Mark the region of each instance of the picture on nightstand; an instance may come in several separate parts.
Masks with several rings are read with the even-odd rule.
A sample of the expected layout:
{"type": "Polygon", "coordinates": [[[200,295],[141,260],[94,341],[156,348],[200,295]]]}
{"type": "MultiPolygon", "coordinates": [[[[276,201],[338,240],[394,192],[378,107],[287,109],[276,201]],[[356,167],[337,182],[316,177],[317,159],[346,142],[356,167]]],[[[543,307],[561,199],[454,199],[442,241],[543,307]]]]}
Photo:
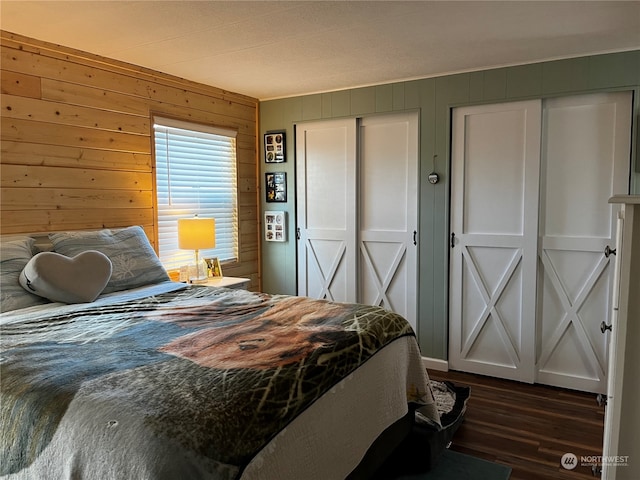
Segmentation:
{"type": "Polygon", "coordinates": [[[286,242],[286,212],[282,211],[265,211],[265,240],[271,242],[286,242]]]}
{"type": "Polygon", "coordinates": [[[207,265],[207,269],[208,277],[223,277],[222,270],[218,257],[213,257],[211,258],[206,258],[205,261],[207,265]]]}

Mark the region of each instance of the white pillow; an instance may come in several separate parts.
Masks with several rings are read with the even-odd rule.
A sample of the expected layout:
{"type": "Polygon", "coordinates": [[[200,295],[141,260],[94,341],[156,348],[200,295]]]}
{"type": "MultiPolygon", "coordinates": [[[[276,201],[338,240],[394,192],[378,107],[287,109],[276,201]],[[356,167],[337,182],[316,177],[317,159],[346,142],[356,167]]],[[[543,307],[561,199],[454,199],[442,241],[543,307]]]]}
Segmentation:
{"type": "Polygon", "coordinates": [[[108,257],[101,252],[89,250],[70,258],[55,252],[41,252],[32,257],[21,272],[19,279],[21,285],[26,291],[55,302],[74,303],[82,303],[91,302],[97,298],[107,285],[112,273],[112,264],[108,257]]]}
{"type": "Polygon", "coordinates": [[[45,299],[26,292],[21,287],[19,283],[19,276],[24,267],[33,256],[33,251],[34,239],[24,235],[12,235],[10,236],[1,236],[0,242],[0,312],[6,312],[41,304],[47,303],[45,299]]]}
{"type": "Polygon", "coordinates": [[[160,262],[143,229],[139,226],[134,226],[121,229],[107,229],[96,231],[63,232],[48,234],[56,252],[71,257],[87,250],[96,250],[101,252],[109,258],[113,265],[113,274],[103,293],[126,290],[170,280],[166,271],[160,262]]]}

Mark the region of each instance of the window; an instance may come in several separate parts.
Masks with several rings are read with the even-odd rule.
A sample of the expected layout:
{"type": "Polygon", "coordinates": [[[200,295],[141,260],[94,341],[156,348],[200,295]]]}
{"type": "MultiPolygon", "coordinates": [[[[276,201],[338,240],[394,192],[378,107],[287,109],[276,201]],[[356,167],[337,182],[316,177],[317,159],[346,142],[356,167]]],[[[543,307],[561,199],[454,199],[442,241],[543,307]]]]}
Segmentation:
{"type": "Polygon", "coordinates": [[[200,251],[201,258],[216,257],[221,261],[236,261],[238,257],[238,228],[236,150],[236,131],[222,129],[163,118],[154,117],[154,129],[159,253],[161,262],[169,271],[194,261],[194,251],[178,249],[177,219],[193,217],[195,213],[200,217],[216,219],[216,248],[200,251]]]}

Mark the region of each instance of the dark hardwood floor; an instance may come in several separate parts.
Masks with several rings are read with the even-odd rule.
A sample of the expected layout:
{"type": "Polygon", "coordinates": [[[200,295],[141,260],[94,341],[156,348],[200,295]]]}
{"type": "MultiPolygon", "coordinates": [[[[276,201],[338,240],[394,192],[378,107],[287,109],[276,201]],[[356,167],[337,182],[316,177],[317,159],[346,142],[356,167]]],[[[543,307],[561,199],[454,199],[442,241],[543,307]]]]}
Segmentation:
{"type": "Polygon", "coordinates": [[[434,380],[448,380],[458,384],[470,386],[471,392],[464,421],[454,437],[450,449],[510,466],[512,470],[511,480],[543,480],[552,479],[583,480],[594,479],[590,466],[580,466],[580,456],[601,455],[604,418],[604,408],[597,405],[595,394],[539,385],[532,385],[506,380],[458,372],[444,372],[429,370],[429,376],[434,380]],[[560,464],[560,459],[566,453],[574,453],[578,459],[578,467],[573,470],[566,470],[560,464]]]}

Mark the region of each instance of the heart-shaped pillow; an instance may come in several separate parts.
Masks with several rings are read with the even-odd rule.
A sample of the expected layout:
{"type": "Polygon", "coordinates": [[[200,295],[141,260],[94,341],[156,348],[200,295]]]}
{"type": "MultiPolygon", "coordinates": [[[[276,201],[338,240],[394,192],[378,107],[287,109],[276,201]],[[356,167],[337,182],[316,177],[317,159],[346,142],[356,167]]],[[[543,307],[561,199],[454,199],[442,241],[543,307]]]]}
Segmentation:
{"type": "Polygon", "coordinates": [[[112,271],[112,265],[110,259],[100,251],[87,250],[71,258],[55,252],[41,252],[32,257],[20,274],[19,281],[23,288],[31,293],[48,299],[55,302],[74,303],[80,303],[91,302],[99,296],[109,281],[112,271]]]}

